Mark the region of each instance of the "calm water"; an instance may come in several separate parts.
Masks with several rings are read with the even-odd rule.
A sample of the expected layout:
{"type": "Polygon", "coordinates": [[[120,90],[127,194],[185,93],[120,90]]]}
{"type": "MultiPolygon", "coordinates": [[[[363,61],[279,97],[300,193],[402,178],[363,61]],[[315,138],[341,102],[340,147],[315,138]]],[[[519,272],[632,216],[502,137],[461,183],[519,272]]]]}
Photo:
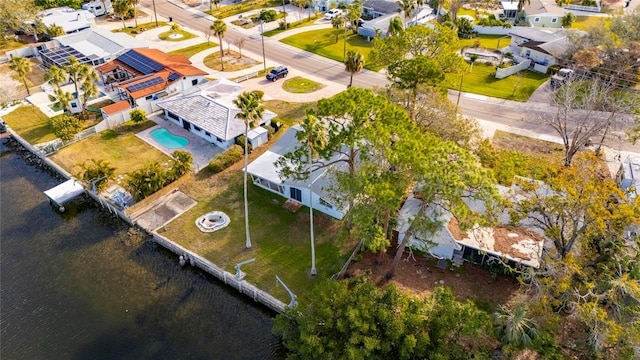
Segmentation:
{"type": "Polygon", "coordinates": [[[30,165],[5,145],[0,145],[0,283],[0,359],[282,359],[280,344],[270,333],[273,313],[236,294],[202,273],[189,267],[180,268],[176,256],[165,251],[98,208],[89,200],[74,201],[67,206],[67,212],[60,214],[49,205],[42,192],[62,182],[30,165]]]}

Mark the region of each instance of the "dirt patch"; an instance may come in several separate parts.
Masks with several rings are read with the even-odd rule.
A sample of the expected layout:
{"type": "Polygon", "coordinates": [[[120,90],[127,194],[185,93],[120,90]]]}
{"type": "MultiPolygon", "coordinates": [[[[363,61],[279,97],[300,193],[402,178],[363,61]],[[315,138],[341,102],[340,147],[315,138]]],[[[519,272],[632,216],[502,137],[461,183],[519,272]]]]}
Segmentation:
{"type": "Polygon", "coordinates": [[[515,150],[533,156],[541,156],[550,159],[557,159],[563,155],[563,145],[542,140],[534,139],[529,137],[508,133],[498,130],[497,130],[491,141],[494,147],[505,150],[515,150]]]}
{"type": "Polygon", "coordinates": [[[514,258],[520,258],[528,261],[532,258],[527,254],[512,246],[525,239],[530,239],[538,243],[542,243],[545,241],[541,236],[534,232],[520,227],[494,227],[494,237],[495,241],[494,245],[494,249],[499,252],[510,256],[514,258]]]}
{"type": "MultiPolygon", "coordinates": [[[[406,260],[406,254],[398,266],[392,281],[400,288],[419,296],[426,296],[432,293],[437,286],[445,286],[450,288],[458,300],[462,301],[471,300],[487,311],[494,311],[497,306],[508,302],[518,289],[518,285],[515,280],[504,276],[492,277],[489,272],[476,265],[466,263],[459,268],[440,269],[436,267],[437,260],[420,256],[406,260]]],[[[366,276],[379,285],[386,285],[385,276],[391,265],[394,254],[389,252],[380,259],[378,254],[367,252],[362,255],[362,259],[350,265],[346,273],[347,277],[366,276]]]]}
{"type": "MultiPolygon", "coordinates": [[[[228,49],[224,49],[223,57],[222,58],[224,62],[225,71],[236,71],[251,67],[252,66],[262,63],[244,55],[240,56],[240,53],[233,50],[228,49]]],[[[217,70],[221,71],[222,69],[220,63],[220,52],[216,51],[205,58],[204,63],[207,67],[217,70]]]]}
{"type": "Polygon", "coordinates": [[[455,240],[459,241],[469,236],[468,232],[460,230],[459,224],[456,218],[455,217],[451,217],[451,219],[447,226],[448,226],[448,229],[452,235],[455,240]]]}

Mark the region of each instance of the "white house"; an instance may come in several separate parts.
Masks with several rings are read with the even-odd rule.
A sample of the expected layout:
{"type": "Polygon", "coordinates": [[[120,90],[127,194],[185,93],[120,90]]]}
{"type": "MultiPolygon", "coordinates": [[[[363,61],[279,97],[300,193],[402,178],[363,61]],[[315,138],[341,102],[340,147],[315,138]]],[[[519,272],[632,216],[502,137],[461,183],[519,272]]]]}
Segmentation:
{"type": "Polygon", "coordinates": [[[341,220],[348,210],[332,204],[327,189],[331,188],[331,180],[327,173],[328,169],[320,169],[313,172],[307,181],[300,181],[289,179],[282,180],[279,175],[275,163],[287,153],[293,151],[300,144],[296,138],[297,132],[303,130],[298,124],[288,129],[286,133],[268,150],[250,164],[246,171],[251,177],[254,184],[279,195],[283,197],[307,206],[311,206],[316,210],[341,220]]]}
{"type": "MultiPolygon", "coordinates": [[[[529,26],[539,28],[562,28],[562,18],[565,14],[565,10],[561,7],[557,6],[554,2],[550,2],[539,0],[530,0],[529,2],[525,2],[523,7],[521,16],[524,16],[524,19],[529,26]]],[[[515,2],[517,6],[517,1],[515,1],[515,2]]]]}
{"type": "Polygon", "coordinates": [[[67,34],[85,30],[96,27],[95,20],[95,16],[90,12],[86,10],[77,10],[67,7],[61,7],[57,8],[53,8],[45,10],[41,13],[41,21],[45,26],[49,27],[55,24],[62,27],[67,34]]]}
{"type": "Polygon", "coordinates": [[[57,37],[43,45],[38,46],[40,56],[45,67],[49,67],[55,65],[61,67],[68,64],[68,58],[72,56],[82,63],[98,66],[114,59],[119,55],[133,48],[147,48],[148,46],[145,42],[132,37],[124,33],[114,33],[102,28],[94,28],[58,37],[57,37]]]}
{"type": "MultiPolygon", "coordinates": [[[[178,96],[158,102],[156,105],[164,111],[165,119],[172,122],[197,135],[220,148],[226,149],[233,145],[236,138],[245,133],[245,122],[235,117],[241,111],[232,103],[242,91],[242,86],[225,79],[219,79],[214,82],[202,84],[197,90],[190,94],[178,96]]],[[[277,115],[271,111],[265,110],[259,125],[248,132],[248,139],[254,149],[268,141],[268,132],[261,125],[269,124],[277,115]]]]}
{"type": "Polygon", "coordinates": [[[152,109],[150,104],[170,94],[192,89],[204,81],[204,77],[207,73],[193,66],[189,60],[183,55],[171,55],[156,49],[135,48],[121,54],[115,59],[96,68],[100,75],[108,93],[117,92],[115,96],[121,100],[128,100],[133,107],[143,106],[144,110],[148,112],[152,109]]]}
{"type": "Polygon", "coordinates": [[[358,30],[358,34],[371,39],[375,37],[379,31],[381,37],[386,37],[391,19],[397,16],[401,18],[403,23],[407,26],[420,25],[424,25],[435,18],[434,10],[426,4],[414,10],[409,18],[405,18],[403,11],[400,11],[399,5],[396,1],[380,0],[368,0],[363,3],[363,17],[372,20],[365,21],[358,30]]]}
{"type": "Polygon", "coordinates": [[[616,175],[616,181],[622,191],[627,192],[629,198],[632,202],[637,196],[638,192],[640,192],[640,159],[629,156],[620,164],[620,167],[616,175]]]}
{"type": "Polygon", "coordinates": [[[547,68],[557,63],[557,59],[564,55],[569,48],[570,43],[567,34],[569,30],[557,29],[558,30],[520,27],[514,27],[508,32],[512,39],[508,50],[513,56],[517,63],[519,63],[527,59],[531,59],[535,71],[546,72],[547,68]]]}
{"type": "MultiPolygon", "coordinates": [[[[412,234],[408,245],[426,252],[439,259],[451,260],[459,265],[465,259],[478,263],[494,258],[505,261],[511,265],[520,264],[536,268],[539,267],[545,240],[541,234],[531,228],[532,221],[524,219],[517,228],[508,228],[504,226],[490,227],[481,227],[477,226],[468,231],[461,231],[457,229],[455,237],[450,228],[457,228],[457,223],[452,222],[453,218],[452,214],[441,208],[437,209],[431,204],[425,204],[422,200],[410,195],[399,212],[397,225],[394,231],[399,243],[404,239],[410,227],[411,221],[422,211],[421,215],[428,216],[432,219],[439,222],[442,226],[433,234],[412,234]]],[[[523,196],[514,194],[514,187],[510,188],[498,186],[499,192],[517,202],[523,196]]],[[[480,201],[464,199],[471,210],[479,212],[485,211],[484,206],[480,201]]],[[[505,211],[500,218],[500,223],[509,224],[509,216],[505,211]]]]}

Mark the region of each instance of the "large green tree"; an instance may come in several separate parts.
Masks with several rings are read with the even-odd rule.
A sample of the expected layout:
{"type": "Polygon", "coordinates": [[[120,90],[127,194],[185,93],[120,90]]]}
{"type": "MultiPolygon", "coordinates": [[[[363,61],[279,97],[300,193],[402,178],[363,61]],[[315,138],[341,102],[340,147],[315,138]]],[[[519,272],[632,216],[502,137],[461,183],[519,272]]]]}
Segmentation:
{"type": "Polygon", "coordinates": [[[244,144],[244,155],[245,160],[244,173],[244,202],[245,218],[246,248],[251,248],[251,241],[249,225],[248,198],[248,187],[247,172],[249,151],[248,148],[248,134],[249,128],[255,126],[262,118],[264,112],[264,108],[262,105],[262,93],[257,91],[247,93],[247,92],[238,95],[237,99],[233,100],[234,105],[240,110],[236,115],[237,118],[243,121],[245,125],[244,144]]]}
{"type": "Polygon", "coordinates": [[[9,68],[15,72],[17,76],[23,83],[27,92],[28,96],[31,96],[29,87],[27,83],[27,76],[31,71],[31,64],[30,60],[24,57],[18,56],[13,56],[10,61],[9,68]]]}
{"type": "Polygon", "coordinates": [[[423,56],[419,56],[411,58],[400,60],[388,66],[387,77],[391,83],[391,86],[403,91],[407,94],[407,108],[409,112],[409,116],[414,120],[416,109],[416,101],[419,95],[418,90],[419,86],[438,87],[444,79],[445,75],[436,61],[423,56]]]}
{"type": "Polygon", "coordinates": [[[5,39],[8,35],[20,30],[27,32],[32,23],[39,22],[39,7],[35,4],[33,0],[4,0],[0,2],[0,38],[5,39]]]}
{"type": "Polygon", "coordinates": [[[391,285],[382,290],[364,279],[350,282],[323,281],[299,299],[298,307],[288,309],[276,317],[273,332],[281,337],[292,358],[309,359],[456,359],[483,358],[488,356],[487,349],[482,346],[484,340],[489,339],[490,322],[487,314],[479,310],[470,301],[464,304],[457,302],[448,288],[438,287],[431,297],[424,299],[406,295],[391,285]]]}
{"type": "Polygon", "coordinates": [[[53,117],[49,120],[53,129],[55,135],[64,141],[69,141],[74,139],[76,134],[77,134],[83,129],[78,119],[73,116],[65,114],[61,114],[53,117]]]}

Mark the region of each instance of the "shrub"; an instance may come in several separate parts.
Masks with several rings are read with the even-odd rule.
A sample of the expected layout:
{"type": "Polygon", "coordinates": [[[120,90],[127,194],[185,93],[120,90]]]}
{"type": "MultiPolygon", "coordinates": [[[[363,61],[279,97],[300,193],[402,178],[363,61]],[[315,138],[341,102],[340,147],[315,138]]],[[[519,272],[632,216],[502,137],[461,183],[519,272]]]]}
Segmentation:
{"type": "Polygon", "coordinates": [[[208,167],[212,172],[216,173],[220,172],[229,167],[243,158],[243,148],[237,145],[233,145],[233,146],[217,156],[209,163],[208,167]]]}
{"type": "Polygon", "coordinates": [[[273,120],[272,120],[270,124],[270,126],[275,130],[273,131],[277,133],[281,128],[283,124],[277,121],[273,120]]]}
{"type": "Polygon", "coordinates": [[[65,114],[61,114],[53,117],[50,120],[55,135],[64,141],[73,140],[78,133],[83,129],[79,121],[76,117],[65,114]]]}
{"type": "MultiPolygon", "coordinates": [[[[243,135],[239,135],[235,140],[235,144],[241,147],[243,151],[243,155],[244,154],[245,136],[243,135]]],[[[247,149],[250,154],[252,151],[252,147],[251,143],[247,143],[247,149]]]]}
{"type": "Polygon", "coordinates": [[[138,124],[147,121],[146,112],[145,114],[144,110],[138,109],[136,109],[130,112],[130,118],[134,123],[138,124]]]}
{"type": "Polygon", "coordinates": [[[271,126],[269,125],[265,125],[263,126],[268,132],[268,139],[271,140],[274,133],[275,133],[275,129],[271,126]]]}
{"type": "Polygon", "coordinates": [[[270,22],[276,20],[278,16],[278,12],[277,11],[273,9],[268,9],[270,10],[262,10],[259,15],[258,18],[264,21],[265,22],[270,22]]]}

